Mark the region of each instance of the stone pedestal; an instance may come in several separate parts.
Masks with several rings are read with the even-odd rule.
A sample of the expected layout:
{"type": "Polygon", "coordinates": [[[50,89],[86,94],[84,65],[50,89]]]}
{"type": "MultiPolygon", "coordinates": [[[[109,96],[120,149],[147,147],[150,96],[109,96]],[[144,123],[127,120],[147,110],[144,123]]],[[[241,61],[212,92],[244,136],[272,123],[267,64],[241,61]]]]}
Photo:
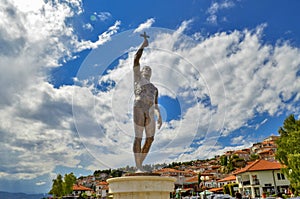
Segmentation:
{"type": "Polygon", "coordinates": [[[155,176],[125,176],[123,177],[113,178],[106,180],[109,184],[109,193],[113,194],[113,199],[170,199],[170,192],[174,192],[174,183],[176,179],[171,177],[155,176]]]}

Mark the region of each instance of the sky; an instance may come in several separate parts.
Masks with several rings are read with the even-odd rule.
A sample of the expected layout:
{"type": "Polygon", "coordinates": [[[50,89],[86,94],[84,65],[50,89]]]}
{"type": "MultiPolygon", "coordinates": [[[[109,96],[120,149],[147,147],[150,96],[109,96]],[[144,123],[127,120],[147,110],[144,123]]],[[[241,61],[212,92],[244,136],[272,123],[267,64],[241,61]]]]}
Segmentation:
{"type": "Polygon", "coordinates": [[[0,138],[0,191],[34,193],[48,193],[52,184],[52,180],[59,173],[63,175],[72,172],[77,176],[92,174],[94,170],[134,166],[132,147],[134,135],[132,119],[133,92],[132,73],[133,56],[143,39],[140,34],[146,31],[149,36],[149,46],[145,49],[140,65],[151,65],[153,72],[151,80],[159,90],[159,104],[163,119],[162,129],[156,131],[155,139],[145,164],[166,163],[212,158],[216,155],[221,155],[226,151],[247,148],[271,135],[278,135],[278,130],[287,116],[293,114],[299,119],[300,95],[300,39],[299,12],[300,2],[296,0],[234,0],[148,1],[144,3],[140,1],[90,0],[34,0],[30,1],[16,0],[1,0],[0,5],[0,138]]]}

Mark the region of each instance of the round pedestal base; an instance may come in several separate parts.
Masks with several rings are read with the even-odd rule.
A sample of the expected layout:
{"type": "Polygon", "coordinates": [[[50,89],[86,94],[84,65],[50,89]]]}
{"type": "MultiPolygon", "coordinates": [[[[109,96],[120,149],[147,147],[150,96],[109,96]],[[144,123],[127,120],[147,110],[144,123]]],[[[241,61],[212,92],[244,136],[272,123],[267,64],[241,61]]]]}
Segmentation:
{"type": "Polygon", "coordinates": [[[174,192],[174,183],[176,179],[171,177],[155,176],[124,176],[126,177],[113,178],[106,180],[109,184],[109,192],[113,195],[113,199],[170,199],[170,192],[174,192]]]}

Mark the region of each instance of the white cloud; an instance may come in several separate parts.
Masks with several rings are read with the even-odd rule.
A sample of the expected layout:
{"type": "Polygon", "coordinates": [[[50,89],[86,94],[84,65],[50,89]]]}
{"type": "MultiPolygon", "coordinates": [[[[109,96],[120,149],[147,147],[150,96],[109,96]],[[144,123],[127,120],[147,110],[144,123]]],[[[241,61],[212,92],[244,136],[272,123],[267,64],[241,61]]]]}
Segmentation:
{"type": "Polygon", "coordinates": [[[242,141],[245,139],[244,136],[241,135],[233,138],[232,137],[231,143],[235,145],[236,144],[242,145],[240,144],[244,143],[242,141]]]}
{"type": "Polygon", "coordinates": [[[110,18],[111,18],[112,14],[111,16],[111,13],[107,12],[102,12],[98,13],[94,13],[101,21],[105,21],[110,18]]]}
{"type": "Polygon", "coordinates": [[[94,29],[92,25],[89,23],[85,24],[84,23],[83,28],[91,31],[94,29]]]}
{"type": "Polygon", "coordinates": [[[1,179],[17,180],[24,179],[32,179],[51,172],[59,165],[71,167],[80,163],[79,157],[86,153],[78,135],[73,121],[72,106],[80,106],[85,110],[90,110],[84,105],[72,104],[73,91],[77,89],[84,94],[88,93],[85,88],[81,88],[74,86],[67,86],[57,89],[48,83],[46,71],[48,67],[58,67],[62,62],[72,58],[74,52],[79,52],[78,45],[81,50],[102,45],[118,30],[119,20],[105,32],[101,34],[97,42],[79,41],[71,25],[67,23],[67,19],[81,13],[81,0],[68,0],[60,2],[52,1],[46,2],[37,0],[29,2],[16,1],[0,1],[0,15],[3,20],[0,21],[0,70],[1,95],[0,106],[1,112],[0,116],[1,120],[0,128],[1,142],[0,148],[1,160],[1,179]]]}
{"type": "Polygon", "coordinates": [[[109,41],[112,35],[116,33],[119,28],[119,26],[121,23],[120,21],[116,21],[114,25],[110,27],[109,28],[109,29],[100,35],[98,36],[98,40],[94,42],[87,40],[89,41],[86,41],[76,42],[76,51],[79,52],[80,52],[87,49],[92,49],[96,48],[101,45],[102,45],[108,41],[109,41]]]}
{"type": "Polygon", "coordinates": [[[226,1],[223,1],[219,3],[217,2],[213,2],[210,7],[209,7],[207,12],[211,14],[215,14],[219,11],[223,9],[227,9],[235,6],[234,2],[229,0],[224,0],[226,1]]]}
{"type": "Polygon", "coordinates": [[[260,122],[260,123],[255,125],[255,130],[257,130],[257,129],[268,121],[268,119],[264,119],[264,120],[260,122]]]}
{"type": "MultiPolygon", "coordinates": [[[[206,21],[213,24],[217,24],[218,20],[217,13],[221,10],[227,9],[231,8],[235,6],[235,3],[233,1],[229,0],[224,0],[220,2],[212,2],[211,6],[208,8],[207,13],[209,13],[209,15],[206,20],[208,20],[206,21]]],[[[226,17],[223,17],[223,21],[227,21],[226,17]]]]}
{"type": "Polygon", "coordinates": [[[150,28],[155,21],[154,18],[151,18],[146,21],[146,22],[139,25],[138,28],[135,29],[134,32],[141,32],[146,29],[150,28]]]}
{"type": "Polygon", "coordinates": [[[39,186],[45,185],[47,182],[43,181],[39,181],[41,182],[37,182],[36,185],[39,186]]]}

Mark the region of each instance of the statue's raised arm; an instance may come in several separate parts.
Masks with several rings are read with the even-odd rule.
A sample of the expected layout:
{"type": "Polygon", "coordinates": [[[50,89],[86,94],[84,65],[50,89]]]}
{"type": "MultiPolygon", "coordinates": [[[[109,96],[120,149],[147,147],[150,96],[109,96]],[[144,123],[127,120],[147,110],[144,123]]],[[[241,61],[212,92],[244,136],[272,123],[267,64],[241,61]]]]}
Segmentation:
{"type": "Polygon", "coordinates": [[[148,46],[148,40],[149,36],[145,34],[147,33],[145,31],[144,34],[139,35],[144,38],[144,42],[142,44],[139,48],[135,55],[134,60],[134,67],[137,66],[139,66],[140,65],[139,61],[142,55],[143,51],[144,48],[148,46]]]}

